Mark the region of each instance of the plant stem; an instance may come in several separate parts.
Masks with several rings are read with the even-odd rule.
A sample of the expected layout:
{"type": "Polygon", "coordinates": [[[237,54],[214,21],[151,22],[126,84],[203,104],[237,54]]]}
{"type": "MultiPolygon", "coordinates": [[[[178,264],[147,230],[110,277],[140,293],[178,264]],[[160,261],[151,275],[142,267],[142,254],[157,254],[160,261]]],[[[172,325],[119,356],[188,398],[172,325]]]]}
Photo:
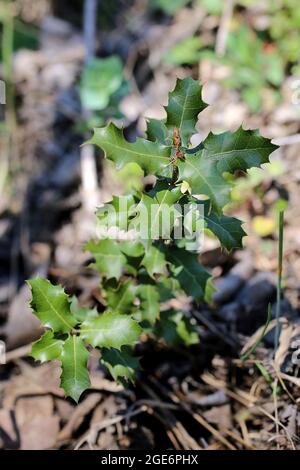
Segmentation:
{"type": "Polygon", "coordinates": [[[283,228],[284,222],[284,211],[279,211],[279,229],[278,252],[278,266],[277,287],[276,310],[276,319],[275,342],[275,353],[278,348],[279,342],[280,329],[280,325],[279,321],[281,312],[281,297],[282,285],[281,287],[282,281],[282,271],[283,249],[283,236],[284,226],[283,228]]]}

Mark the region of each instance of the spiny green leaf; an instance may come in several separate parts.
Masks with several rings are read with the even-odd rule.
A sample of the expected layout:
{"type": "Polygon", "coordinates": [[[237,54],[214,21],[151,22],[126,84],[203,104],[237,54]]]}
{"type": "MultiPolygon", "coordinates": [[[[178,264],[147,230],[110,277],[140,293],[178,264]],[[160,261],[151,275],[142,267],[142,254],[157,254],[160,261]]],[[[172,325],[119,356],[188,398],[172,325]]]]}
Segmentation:
{"type": "Polygon", "coordinates": [[[140,309],[141,321],[147,321],[153,325],[159,316],[160,310],[160,302],[159,304],[160,297],[156,286],[151,284],[140,284],[137,289],[136,293],[141,302],[140,309]]]}
{"type": "Polygon", "coordinates": [[[145,252],[145,248],[141,242],[137,240],[131,240],[129,241],[123,241],[119,242],[120,248],[121,250],[126,256],[134,258],[138,258],[142,256],[145,252]]]}
{"type": "Polygon", "coordinates": [[[271,143],[271,140],[260,135],[258,130],[245,130],[241,127],[236,132],[226,132],[219,134],[210,133],[203,143],[204,147],[204,157],[210,158],[215,162],[220,173],[227,172],[233,173],[237,170],[245,170],[255,167],[260,167],[263,163],[268,163],[270,154],[279,147],[271,143]]]}
{"type": "Polygon", "coordinates": [[[103,347],[120,349],[122,346],[127,345],[132,346],[137,342],[142,330],[138,323],[129,316],[123,314],[115,313],[107,311],[95,319],[88,319],[82,323],[80,335],[85,341],[95,347],[103,347]]]}
{"type": "Polygon", "coordinates": [[[161,313],[161,317],[156,327],[156,334],[163,339],[168,343],[176,345],[183,343],[187,346],[190,346],[199,342],[199,337],[197,332],[194,326],[191,322],[185,315],[183,312],[179,312],[172,310],[161,313]]]}
{"type": "Polygon", "coordinates": [[[33,343],[31,351],[31,355],[34,359],[39,361],[44,362],[52,360],[56,360],[60,358],[62,352],[64,341],[55,338],[52,331],[47,331],[39,340],[33,343]]]}
{"type": "Polygon", "coordinates": [[[135,376],[139,368],[139,359],[133,356],[130,348],[123,346],[120,351],[112,348],[108,349],[104,348],[101,352],[101,362],[109,371],[114,379],[114,380],[124,382],[122,381],[127,381],[134,382],[135,376]]]}
{"type": "Polygon", "coordinates": [[[166,126],[169,128],[178,128],[182,141],[182,145],[187,145],[192,134],[196,132],[195,127],[197,120],[198,114],[207,107],[207,104],[202,101],[201,94],[202,88],[199,82],[189,77],[182,80],[177,78],[175,89],[169,93],[169,101],[166,108],[167,116],[166,126]]]}
{"type": "Polygon", "coordinates": [[[211,133],[203,143],[202,149],[194,155],[190,154],[186,155],[185,161],[180,161],[178,165],[179,171],[179,180],[188,182],[192,190],[192,194],[204,194],[209,197],[212,205],[216,211],[220,213],[222,208],[230,201],[230,193],[231,185],[221,176],[225,172],[233,172],[239,169],[246,170],[252,167],[256,167],[268,162],[269,156],[277,147],[270,142],[270,140],[259,135],[257,131],[246,131],[241,128],[233,133],[228,132],[217,135],[211,133]]]}
{"type": "Polygon", "coordinates": [[[230,200],[229,194],[231,186],[224,179],[217,169],[215,162],[204,155],[203,151],[195,155],[186,155],[185,161],[180,161],[178,165],[179,173],[179,180],[188,182],[194,195],[205,195],[209,197],[212,205],[218,213],[230,200]]]}
{"type": "Polygon", "coordinates": [[[147,139],[153,142],[158,142],[162,144],[166,144],[169,139],[169,144],[173,143],[172,142],[172,137],[170,137],[170,133],[168,129],[163,121],[157,119],[153,119],[149,118],[148,120],[147,118],[147,129],[146,131],[147,139]]]}
{"type": "Polygon", "coordinates": [[[117,169],[121,169],[127,164],[131,162],[135,162],[144,170],[145,174],[154,174],[158,176],[170,176],[172,171],[169,163],[170,151],[170,147],[138,137],[135,142],[130,143],[124,138],[123,131],[115,126],[112,122],[108,126],[94,129],[94,135],[88,143],[96,145],[103,149],[107,158],[115,162],[117,169]]]}
{"type": "Polygon", "coordinates": [[[117,227],[121,230],[128,231],[128,218],[135,206],[138,201],[137,198],[132,195],[126,195],[122,196],[113,196],[113,200],[99,208],[98,209],[96,214],[101,226],[105,226],[108,230],[111,227],[117,227]]]}
{"type": "Polygon", "coordinates": [[[184,249],[173,247],[166,250],[166,257],[172,264],[171,268],[175,277],[178,280],[181,287],[187,295],[192,297],[196,300],[199,301],[204,300],[206,284],[210,276],[208,272],[202,267],[198,260],[198,255],[194,253],[189,252],[184,249]]]}
{"type": "Polygon", "coordinates": [[[131,226],[137,229],[142,239],[150,240],[162,238],[169,238],[173,228],[176,218],[180,217],[181,214],[174,204],[183,196],[180,190],[180,187],[175,187],[171,189],[160,189],[160,185],[157,185],[151,192],[142,194],[141,200],[137,206],[137,211],[138,215],[131,222],[131,226]]]}
{"type": "Polygon", "coordinates": [[[77,319],[70,313],[70,304],[68,296],[64,291],[62,287],[53,285],[48,280],[41,278],[37,278],[27,281],[31,288],[32,292],[32,299],[30,304],[34,314],[38,317],[45,327],[51,328],[54,332],[68,333],[77,323],[77,319]]]}
{"type": "Polygon", "coordinates": [[[81,339],[77,336],[73,335],[66,340],[64,344],[61,356],[62,369],[61,380],[61,385],[67,395],[73,398],[77,403],[84,390],[90,387],[90,381],[87,366],[88,357],[89,355],[81,339]]]}
{"type": "Polygon", "coordinates": [[[209,201],[199,201],[194,198],[188,198],[192,212],[194,206],[196,211],[201,206],[203,210],[203,216],[205,223],[205,227],[211,231],[219,240],[221,244],[221,246],[225,248],[229,251],[234,248],[242,248],[242,239],[246,234],[242,227],[242,223],[239,219],[221,214],[216,213],[211,210],[209,206],[209,201]]]}
{"type": "Polygon", "coordinates": [[[126,257],[122,252],[119,245],[115,240],[109,239],[104,239],[96,242],[92,241],[88,242],[85,247],[86,250],[91,252],[95,258],[95,262],[94,266],[99,273],[100,273],[102,277],[110,279],[110,278],[114,278],[118,280],[121,276],[123,267],[124,267],[127,261],[126,257]]]}
{"type": "Polygon", "coordinates": [[[136,287],[133,285],[131,280],[130,280],[120,286],[117,290],[110,289],[107,293],[107,302],[108,306],[111,310],[116,311],[120,313],[130,313],[133,307],[133,303],[135,298],[135,291],[136,287]]]}
{"type": "Polygon", "coordinates": [[[211,212],[204,216],[206,223],[207,228],[213,233],[215,234],[220,241],[222,246],[226,248],[229,251],[234,248],[242,248],[242,239],[246,234],[242,227],[243,222],[236,218],[218,214],[211,212]]]}
{"type": "Polygon", "coordinates": [[[162,274],[166,273],[166,260],[164,255],[163,252],[153,245],[152,244],[146,251],[145,255],[142,260],[141,265],[145,267],[149,275],[150,275],[153,279],[155,274],[162,274]]]}
{"type": "Polygon", "coordinates": [[[88,307],[82,307],[78,305],[78,300],[74,295],[71,299],[70,309],[73,316],[80,322],[85,320],[86,318],[91,317],[96,317],[98,314],[96,307],[92,309],[88,307]]]}

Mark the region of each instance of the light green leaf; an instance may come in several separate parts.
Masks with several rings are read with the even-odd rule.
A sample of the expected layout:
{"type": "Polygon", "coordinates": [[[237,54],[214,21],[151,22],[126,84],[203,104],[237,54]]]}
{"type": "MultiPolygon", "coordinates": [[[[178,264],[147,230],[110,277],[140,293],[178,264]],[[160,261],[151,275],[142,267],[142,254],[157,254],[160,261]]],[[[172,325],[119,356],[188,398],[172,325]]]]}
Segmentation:
{"type": "Polygon", "coordinates": [[[107,304],[110,309],[117,312],[122,313],[130,313],[133,307],[133,303],[135,298],[135,292],[136,288],[134,284],[130,280],[120,286],[117,290],[110,289],[107,293],[107,304]]]}
{"type": "Polygon", "coordinates": [[[133,241],[123,241],[119,242],[120,248],[123,253],[128,257],[137,258],[141,257],[144,253],[145,249],[142,243],[136,240],[131,240],[133,241]]]}
{"type": "Polygon", "coordinates": [[[101,352],[101,363],[108,369],[112,376],[116,381],[134,382],[135,376],[139,368],[139,359],[133,356],[130,348],[123,346],[120,351],[112,348],[108,349],[104,348],[101,352]]]}
{"type": "Polygon", "coordinates": [[[118,56],[111,56],[107,58],[95,58],[85,66],[81,79],[80,92],[81,101],[84,108],[97,111],[105,109],[108,105],[111,97],[122,85],[123,77],[122,63],[118,56]]]}
{"type": "Polygon", "coordinates": [[[181,287],[187,295],[192,297],[197,301],[204,300],[206,284],[210,276],[208,272],[202,267],[198,260],[198,254],[189,252],[184,249],[172,247],[166,250],[166,259],[172,263],[171,269],[175,277],[178,281],[181,287]]]}
{"type": "Polygon", "coordinates": [[[64,291],[62,287],[51,284],[48,280],[41,278],[36,278],[31,280],[27,281],[32,291],[32,299],[30,304],[34,314],[38,317],[45,327],[52,329],[55,332],[68,333],[77,323],[77,319],[70,313],[70,304],[68,296],[64,291]]]}
{"type": "Polygon", "coordinates": [[[123,314],[115,313],[107,311],[95,319],[88,319],[82,323],[80,335],[87,343],[95,347],[103,347],[120,349],[122,346],[126,345],[133,346],[138,340],[142,330],[138,323],[129,316],[123,314]]]}
{"type": "Polygon", "coordinates": [[[166,260],[164,255],[163,252],[153,245],[152,244],[146,251],[145,255],[142,260],[141,265],[145,267],[150,277],[154,278],[156,273],[157,274],[162,274],[166,273],[166,260]]]}
{"type": "Polygon", "coordinates": [[[93,265],[97,271],[101,274],[102,277],[109,279],[114,278],[118,280],[121,276],[123,267],[124,267],[127,261],[126,257],[122,252],[119,245],[115,240],[109,239],[105,239],[95,242],[91,241],[86,244],[85,247],[86,250],[92,253],[95,258],[95,264],[93,265]]]}
{"type": "Polygon", "coordinates": [[[80,322],[85,320],[86,318],[91,317],[96,317],[98,314],[96,307],[92,309],[88,307],[82,307],[78,305],[78,300],[74,295],[71,299],[70,309],[73,316],[80,322]]]}
{"type": "Polygon", "coordinates": [[[89,355],[81,339],[77,336],[73,335],[66,340],[64,344],[61,356],[62,369],[61,380],[61,386],[64,390],[67,396],[72,397],[77,403],[84,390],[90,387],[90,381],[87,366],[88,357],[89,355]]]}
{"type": "Polygon", "coordinates": [[[167,146],[141,138],[137,138],[135,142],[130,143],[124,138],[123,131],[115,126],[112,122],[108,126],[94,129],[94,135],[88,143],[96,145],[103,149],[105,156],[116,164],[116,168],[120,169],[130,162],[136,163],[143,169],[145,174],[154,174],[158,176],[171,176],[171,166],[169,160],[171,148],[167,146]]]}
{"type": "Polygon", "coordinates": [[[160,298],[158,290],[156,286],[151,284],[140,284],[137,289],[137,297],[140,299],[141,303],[140,307],[141,321],[147,321],[153,325],[159,316],[160,310],[160,304],[159,302],[160,298]]]}
{"type": "Polygon", "coordinates": [[[117,227],[121,230],[128,231],[128,219],[138,201],[137,198],[132,195],[124,195],[122,196],[113,196],[112,201],[103,205],[103,206],[98,209],[96,214],[100,225],[108,229],[112,227],[117,227]]]}
{"type": "Polygon", "coordinates": [[[201,50],[203,46],[202,42],[198,36],[193,37],[191,36],[175,44],[172,48],[168,50],[164,53],[163,58],[164,63],[175,65],[189,64],[190,65],[196,64],[199,62],[201,55],[201,50]]]}
{"type": "Polygon", "coordinates": [[[31,356],[36,360],[43,362],[60,359],[63,347],[64,341],[54,338],[54,335],[52,331],[47,331],[39,340],[33,343],[31,351],[31,356]]]}
{"type": "Polygon", "coordinates": [[[173,229],[176,219],[181,216],[181,214],[175,204],[183,196],[180,190],[180,187],[176,187],[165,189],[160,189],[168,186],[162,185],[159,182],[151,192],[142,194],[141,200],[137,206],[137,214],[136,218],[132,219],[130,226],[136,229],[140,235],[141,238],[147,240],[153,240],[161,238],[168,239],[173,229]]]}
{"type": "Polygon", "coordinates": [[[153,7],[156,7],[161,9],[166,13],[170,15],[174,14],[189,2],[189,0],[171,0],[173,1],[167,0],[150,0],[151,3],[153,7]]]}
{"type": "Polygon", "coordinates": [[[169,101],[166,108],[167,116],[166,126],[169,128],[178,128],[182,141],[182,145],[187,145],[191,136],[196,132],[195,127],[197,120],[198,114],[207,107],[207,104],[202,101],[201,94],[202,88],[198,80],[193,80],[190,76],[182,80],[177,78],[175,89],[169,93],[169,101]]]}

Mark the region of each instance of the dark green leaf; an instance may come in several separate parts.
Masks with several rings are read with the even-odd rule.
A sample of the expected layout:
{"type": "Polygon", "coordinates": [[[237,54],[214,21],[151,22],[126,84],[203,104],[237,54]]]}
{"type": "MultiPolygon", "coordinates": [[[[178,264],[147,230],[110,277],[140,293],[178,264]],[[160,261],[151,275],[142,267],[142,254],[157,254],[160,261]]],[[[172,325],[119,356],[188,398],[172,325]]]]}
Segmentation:
{"type": "Polygon", "coordinates": [[[122,383],[124,379],[124,381],[134,382],[135,377],[136,373],[139,369],[139,359],[133,356],[130,348],[123,346],[120,351],[116,349],[106,349],[106,348],[101,351],[101,362],[109,371],[114,379],[114,380],[118,381],[121,379],[122,383]]]}
{"type": "Polygon", "coordinates": [[[169,131],[165,124],[162,120],[154,119],[147,119],[147,132],[146,130],[147,139],[153,142],[158,142],[165,145],[168,140],[170,145],[172,143],[172,139],[169,135],[169,131]]]}
{"type": "Polygon", "coordinates": [[[207,107],[207,104],[202,101],[201,94],[202,88],[198,80],[194,80],[190,77],[189,77],[182,80],[177,78],[175,89],[169,94],[169,101],[166,108],[167,116],[166,126],[171,129],[178,128],[182,141],[182,145],[188,145],[191,136],[196,132],[195,127],[197,120],[198,114],[207,107]]]}
{"type": "Polygon", "coordinates": [[[115,162],[117,169],[121,169],[127,164],[132,162],[136,163],[144,170],[145,174],[154,174],[158,176],[171,176],[171,167],[169,163],[170,151],[170,147],[138,137],[135,142],[130,143],[124,138],[123,131],[115,126],[112,122],[108,126],[94,129],[94,135],[88,143],[96,145],[103,149],[107,158],[115,162]]]}
{"type": "Polygon", "coordinates": [[[130,313],[133,307],[133,303],[135,298],[135,293],[136,287],[133,285],[131,280],[130,280],[120,286],[117,290],[110,289],[107,293],[107,304],[110,309],[117,312],[122,313],[130,313]]]}
{"type": "Polygon", "coordinates": [[[238,170],[245,170],[255,167],[260,167],[263,163],[268,163],[270,154],[279,147],[273,144],[270,139],[265,138],[260,135],[258,130],[245,130],[241,127],[236,132],[225,132],[221,134],[216,134],[210,133],[203,143],[204,147],[204,153],[203,158],[208,158],[213,160],[217,166],[219,173],[228,172],[232,173],[238,170]]]}
{"type": "Polygon", "coordinates": [[[61,385],[67,395],[73,398],[77,403],[84,390],[90,387],[90,381],[87,366],[88,357],[89,355],[81,339],[77,336],[72,335],[66,340],[64,344],[61,356],[62,368],[61,381],[61,385]]]}
{"type": "Polygon", "coordinates": [[[199,343],[199,337],[197,332],[194,326],[188,318],[184,314],[184,313],[171,310],[172,311],[163,312],[159,321],[156,327],[156,333],[159,337],[163,338],[166,342],[172,344],[177,345],[182,343],[188,346],[199,343]]]}
{"type": "Polygon", "coordinates": [[[62,287],[51,284],[48,280],[41,278],[36,278],[28,281],[32,291],[32,299],[30,304],[34,314],[37,316],[44,326],[50,328],[55,332],[68,333],[77,323],[77,319],[70,313],[70,304],[68,296],[64,291],[62,287]]]}
{"type": "Polygon", "coordinates": [[[166,259],[172,263],[173,267],[171,267],[173,274],[178,281],[181,287],[187,295],[192,297],[198,301],[204,300],[206,284],[210,276],[208,272],[202,267],[198,260],[198,255],[194,253],[189,252],[184,249],[173,247],[166,250],[166,259]]]}

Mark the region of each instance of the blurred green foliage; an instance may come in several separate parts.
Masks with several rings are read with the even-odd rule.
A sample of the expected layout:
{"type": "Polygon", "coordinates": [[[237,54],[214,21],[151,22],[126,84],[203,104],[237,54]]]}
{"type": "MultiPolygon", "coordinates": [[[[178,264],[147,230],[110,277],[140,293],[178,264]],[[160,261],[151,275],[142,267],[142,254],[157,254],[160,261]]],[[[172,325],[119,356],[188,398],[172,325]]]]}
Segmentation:
{"type": "Polygon", "coordinates": [[[170,15],[174,14],[183,7],[189,3],[190,3],[190,0],[150,0],[150,5],[151,7],[159,9],[170,15]]]}
{"type": "Polygon", "coordinates": [[[96,58],[86,65],[81,76],[80,91],[81,101],[84,108],[95,111],[99,111],[105,109],[109,104],[112,97],[121,87],[124,79],[123,76],[123,68],[121,60],[116,56],[111,56],[111,57],[100,59],[96,58]]]}
{"type": "MultiPolygon", "coordinates": [[[[280,88],[286,74],[290,72],[295,73],[299,71],[300,17],[299,0],[267,0],[257,10],[258,2],[254,0],[238,0],[234,4],[235,8],[230,23],[224,57],[218,57],[215,52],[215,45],[217,29],[210,31],[214,34],[204,34],[201,27],[198,35],[189,37],[175,44],[162,58],[165,63],[173,65],[195,65],[203,59],[207,59],[214,63],[228,66],[230,71],[222,81],[226,87],[240,91],[242,100],[247,103],[252,112],[273,108],[280,101],[280,88]],[[262,22],[257,22],[258,18],[263,18],[262,22]]],[[[162,0],[152,0],[151,4],[158,6],[168,14],[173,14],[181,8],[182,4],[199,5],[203,8],[208,16],[219,16],[218,25],[224,10],[224,0],[195,0],[191,2],[170,2],[162,0]]]]}
{"type": "Polygon", "coordinates": [[[88,120],[80,123],[80,130],[84,130],[104,124],[108,118],[123,118],[119,108],[119,101],[129,92],[129,84],[125,79],[123,71],[123,65],[119,57],[114,55],[107,58],[96,58],[86,65],[83,71],[80,82],[80,92],[81,102],[84,109],[92,112],[91,116],[88,120]]]}
{"type": "Polygon", "coordinates": [[[270,4],[269,11],[271,16],[270,33],[271,37],[276,41],[281,52],[285,58],[291,62],[299,62],[300,29],[300,8],[299,0],[270,0],[270,4]]]}

